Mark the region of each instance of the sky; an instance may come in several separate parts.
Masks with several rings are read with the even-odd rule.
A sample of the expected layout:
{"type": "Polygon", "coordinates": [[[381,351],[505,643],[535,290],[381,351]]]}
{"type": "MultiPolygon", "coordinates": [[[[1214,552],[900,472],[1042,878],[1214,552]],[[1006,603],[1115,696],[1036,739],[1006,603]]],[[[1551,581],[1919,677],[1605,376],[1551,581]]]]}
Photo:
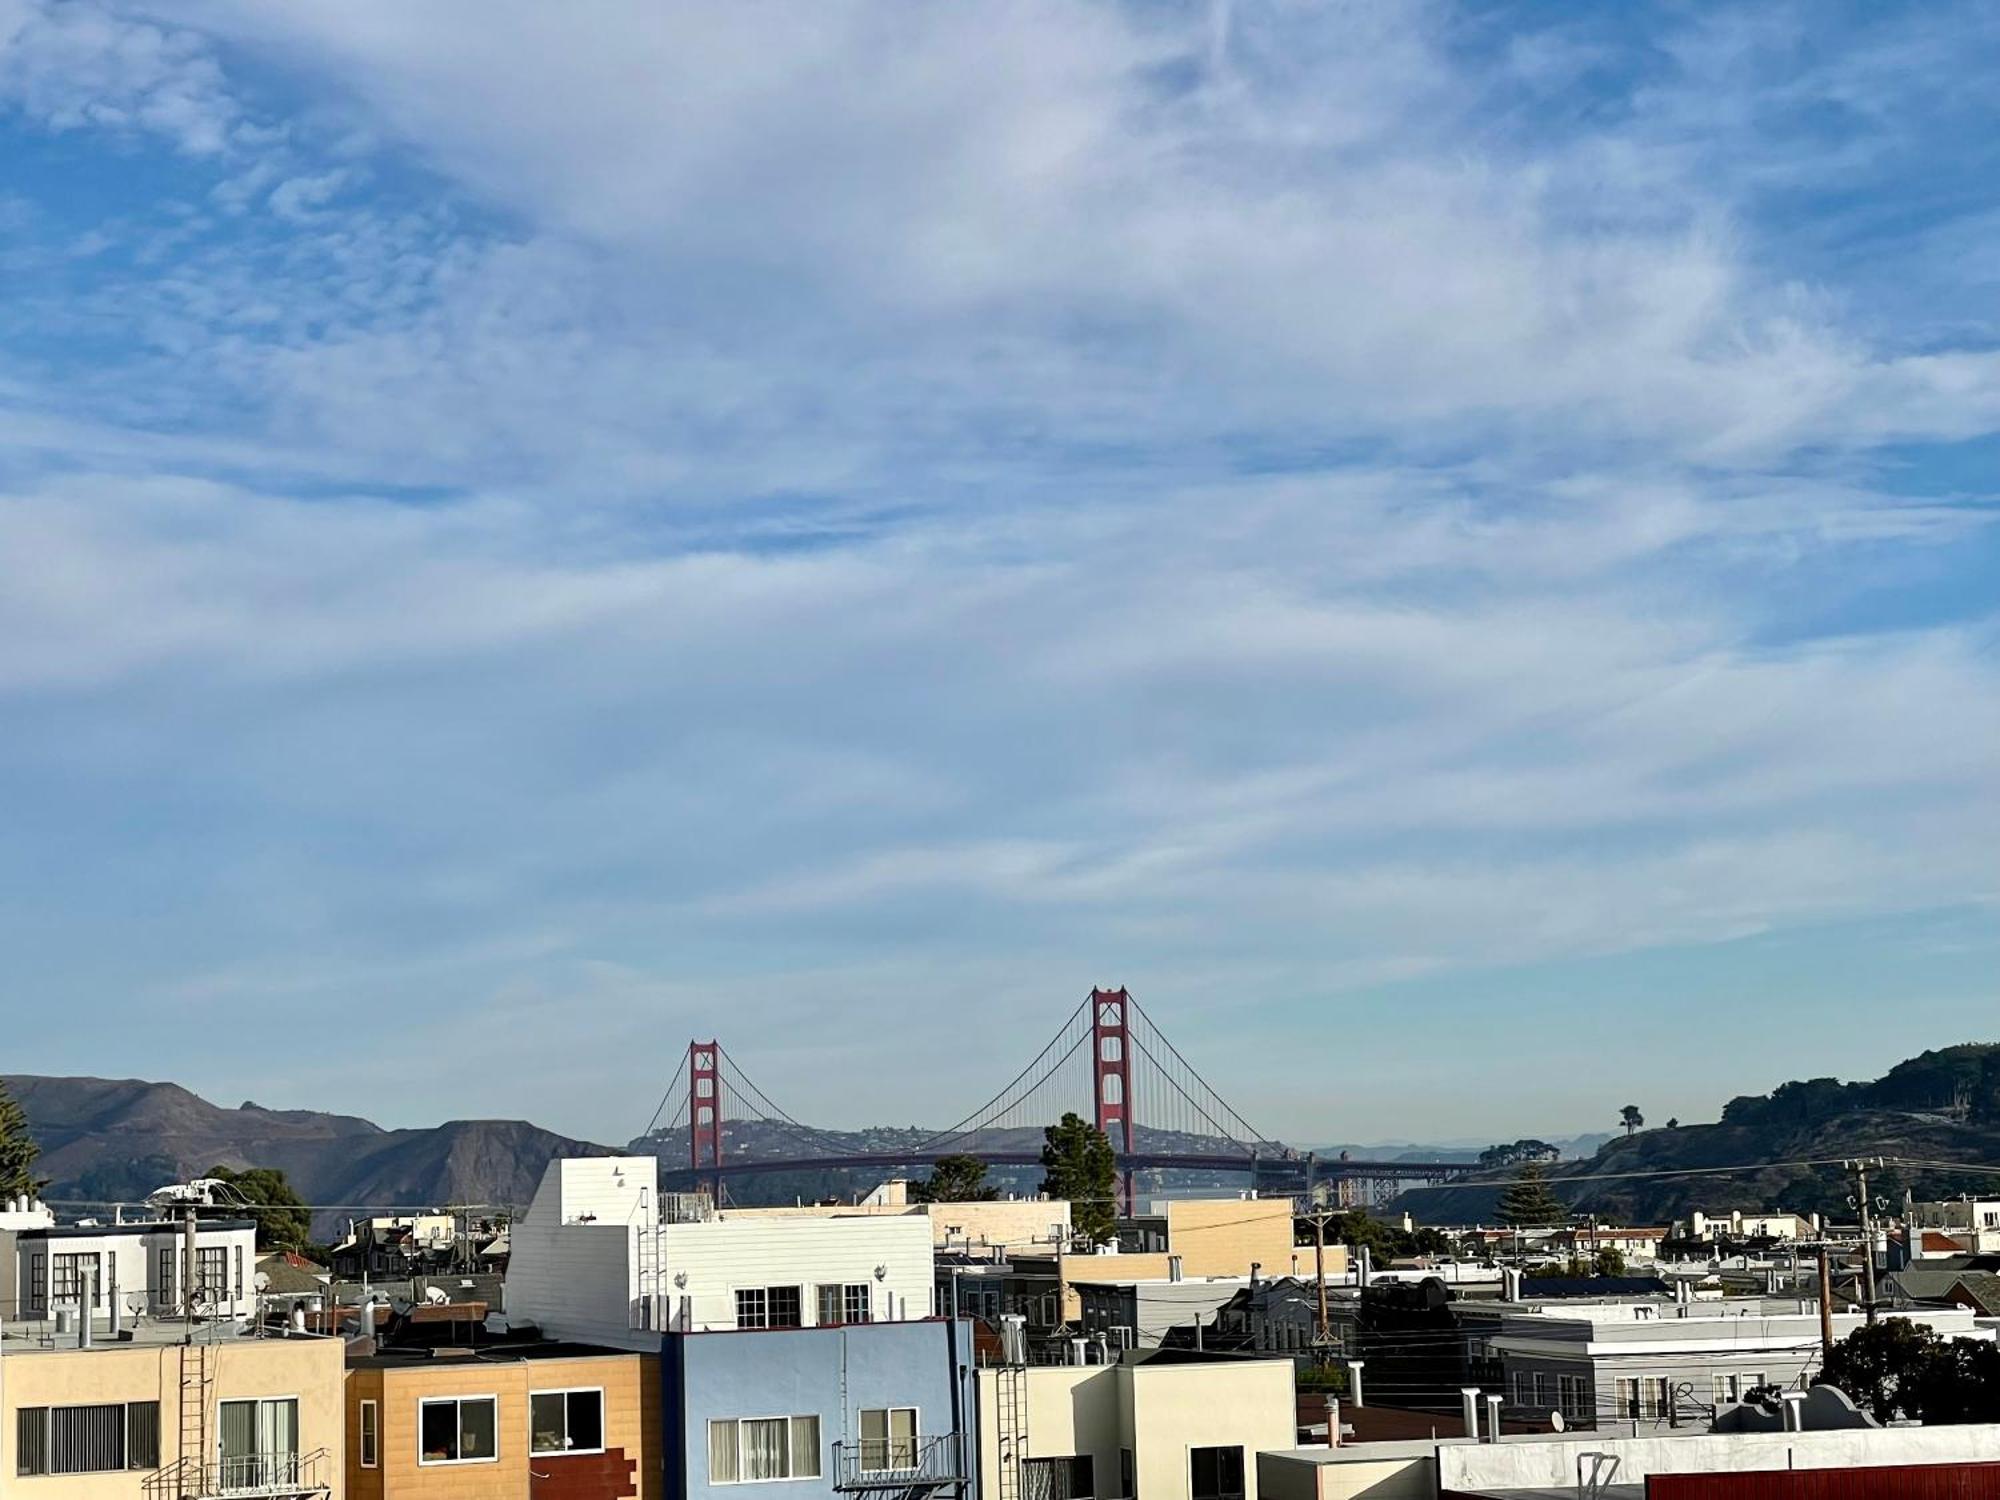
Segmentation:
{"type": "Polygon", "coordinates": [[[692,1036],[715,1037],[791,1114],[823,1124],[947,1123],[1007,1081],[1094,984],[1123,985],[1246,1119],[1295,1141],[1473,1138],[1613,1128],[1621,1103],[1690,1121],[1793,1076],[1869,1077],[1924,1047],[2000,1036],[2000,11],[1978,4],[917,3],[529,4],[506,0],[0,0],[0,927],[8,1071],[172,1078],[221,1102],[358,1111],[393,1126],[497,1115],[618,1142],[644,1126],[692,1036]]]}

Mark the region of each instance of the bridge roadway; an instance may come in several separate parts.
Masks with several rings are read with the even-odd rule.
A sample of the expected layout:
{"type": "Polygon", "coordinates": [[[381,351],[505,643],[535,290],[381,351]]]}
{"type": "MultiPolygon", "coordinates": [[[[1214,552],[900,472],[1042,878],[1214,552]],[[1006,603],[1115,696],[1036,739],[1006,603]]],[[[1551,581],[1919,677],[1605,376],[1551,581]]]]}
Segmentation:
{"type": "MultiPolygon", "coordinates": [[[[1171,1168],[1265,1174],[1308,1173],[1313,1180],[1356,1178],[1431,1182],[1464,1176],[1478,1171],[1476,1162],[1371,1161],[1348,1158],[1268,1155],[1259,1157],[1240,1153],[1190,1154],[1133,1153],[1118,1157],[1120,1171],[1171,1168]]],[[[850,1169],[891,1169],[934,1163],[945,1156],[971,1153],[990,1166],[1037,1166],[1041,1161],[1039,1150],[986,1150],[961,1146],[951,1150],[862,1153],[820,1157],[774,1158],[747,1157],[725,1158],[718,1168],[661,1167],[662,1183],[685,1183],[701,1178],[850,1169]]]]}

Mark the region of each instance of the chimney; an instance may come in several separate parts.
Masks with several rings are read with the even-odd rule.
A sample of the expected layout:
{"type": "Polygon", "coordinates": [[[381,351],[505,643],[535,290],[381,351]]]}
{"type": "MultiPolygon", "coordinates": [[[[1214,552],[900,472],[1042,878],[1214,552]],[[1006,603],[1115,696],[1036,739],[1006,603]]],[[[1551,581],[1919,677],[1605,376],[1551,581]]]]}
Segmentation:
{"type": "Polygon", "coordinates": [[[1486,1441],[1497,1444],[1500,1439],[1501,1417],[1503,1398],[1500,1393],[1489,1393],[1485,1397],[1488,1415],[1488,1432],[1486,1441]]]}
{"type": "Polygon", "coordinates": [[[1339,1447],[1341,1421],[1339,1399],[1331,1393],[1324,1396],[1324,1407],[1327,1425],[1327,1447],[1339,1447]]]}
{"type": "Polygon", "coordinates": [[[1178,1254],[1170,1254],[1167,1259],[1168,1267],[1168,1281],[1177,1283],[1183,1280],[1183,1257],[1178,1254]]]}
{"type": "Polygon", "coordinates": [[[1087,1338],[1079,1336],[1071,1339],[1072,1363],[1078,1367],[1087,1364],[1087,1351],[1089,1342],[1087,1338]]]}
{"type": "Polygon", "coordinates": [[[1369,1249],[1366,1245],[1358,1246],[1358,1286],[1364,1289],[1368,1287],[1372,1268],[1372,1261],[1369,1249]]]}
{"type": "Polygon", "coordinates": [[[96,1286],[95,1268],[87,1263],[80,1268],[79,1277],[80,1298],[77,1347],[82,1350],[92,1348],[92,1309],[96,1286]]]}
{"type": "Polygon", "coordinates": [[[107,1253],[108,1287],[107,1292],[108,1314],[108,1337],[114,1342],[120,1340],[122,1333],[122,1313],[116,1265],[116,1249],[107,1253]]]}
{"type": "Polygon", "coordinates": [[[1462,1409],[1462,1418],[1464,1426],[1464,1434],[1468,1440],[1477,1441],[1479,1434],[1479,1408],[1481,1392],[1478,1386],[1461,1387],[1462,1409]]]}
{"type": "Polygon", "coordinates": [[[1364,1407],[1363,1373],[1364,1360],[1348,1360],[1345,1365],[1349,1375],[1349,1396],[1354,1407],[1359,1409],[1364,1407]]]}

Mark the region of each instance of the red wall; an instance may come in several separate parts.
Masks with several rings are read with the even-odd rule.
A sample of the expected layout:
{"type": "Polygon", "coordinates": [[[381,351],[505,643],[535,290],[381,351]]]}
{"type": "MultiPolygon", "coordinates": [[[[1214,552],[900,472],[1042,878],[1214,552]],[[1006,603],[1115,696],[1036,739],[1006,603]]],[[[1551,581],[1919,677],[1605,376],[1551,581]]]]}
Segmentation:
{"type": "Polygon", "coordinates": [[[1894,1466],[1869,1468],[1656,1475],[1647,1478],[1646,1500],[2000,1500],[2000,1463],[1970,1463],[1957,1465],[1894,1466]]]}

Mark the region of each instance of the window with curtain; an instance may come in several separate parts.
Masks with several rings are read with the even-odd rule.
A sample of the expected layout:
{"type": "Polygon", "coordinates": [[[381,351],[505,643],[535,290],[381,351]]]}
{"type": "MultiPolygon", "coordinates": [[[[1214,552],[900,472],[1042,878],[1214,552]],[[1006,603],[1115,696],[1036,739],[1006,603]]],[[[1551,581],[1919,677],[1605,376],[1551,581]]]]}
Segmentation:
{"type": "Polygon", "coordinates": [[[842,1323],[865,1323],[871,1321],[872,1311],[871,1287],[867,1282],[860,1283],[822,1284],[817,1287],[817,1321],[823,1325],[842,1323]]]}
{"type": "Polygon", "coordinates": [[[884,1472],[916,1468],[917,1448],[917,1409],[909,1407],[862,1409],[859,1413],[860,1447],[860,1467],[865,1472],[884,1472]]]}
{"type": "Polygon", "coordinates": [[[379,1462],[379,1404],[373,1400],[363,1400],[359,1405],[358,1422],[359,1465],[364,1468],[376,1468],[379,1462]]]}
{"type": "Polygon", "coordinates": [[[225,1400],[218,1405],[222,1485],[246,1488],[287,1484],[296,1479],[298,1468],[298,1402],[293,1398],[225,1400]]]}
{"type": "Polygon", "coordinates": [[[92,1253],[57,1253],[53,1256],[51,1293],[56,1304],[79,1302],[82,1296],[84,1275],[88,1273],[91,1285],[91,1307],[103,1306],[104,1289],[100,1255],[92,1253]]]}
{"type": "Polygon", "coordinates": [[[138,1402],[76,1406],[20,1408],[16,1418],[16,1470],[18,1475],[58,1475],[158,1468],[158,1402],[138,1402]]]}
{"type": "Polygon", "coordinates": [[[201,1247],[196,1251],[196,1280],[198,1296],[201,1300],[212,1301],[226,1300],[230,1297],[229,1280],[229,1247],[201,1247]]]}
{"type": "Polygon", "coordinates": [[[763,1482],[820,1478],[819,1418],[814,1414],[757,1418],[717,1419],[709,1422],[709,1479],[712,1484],[763,1482]]]}
{"type": "Polygon", "coordinates": [[[1094,1468],[1092,1458],[1086,1455],[1027,1459],[1021,1462],[1022,1500],[1089,1500],[1094,1494],[1094,1468]]]}
{"type": "Polygon", "coordinates": [[[491,1462],[497,1458],[497,1402],[491,1395],[426,1399],[420,1402],[420,1464],[491,1462]]]}
{"type": "Polygon", "coordinates": [[[603,1390],[594,1388],[533,1393],[530,1399],[531,1453],[538,1456],[572,1453],[594,1453],[604,1451],[603,1390]]]}

